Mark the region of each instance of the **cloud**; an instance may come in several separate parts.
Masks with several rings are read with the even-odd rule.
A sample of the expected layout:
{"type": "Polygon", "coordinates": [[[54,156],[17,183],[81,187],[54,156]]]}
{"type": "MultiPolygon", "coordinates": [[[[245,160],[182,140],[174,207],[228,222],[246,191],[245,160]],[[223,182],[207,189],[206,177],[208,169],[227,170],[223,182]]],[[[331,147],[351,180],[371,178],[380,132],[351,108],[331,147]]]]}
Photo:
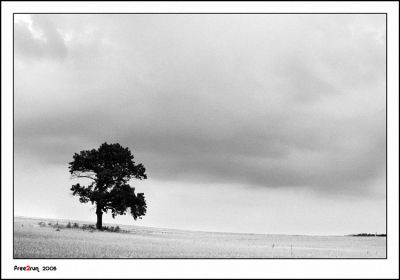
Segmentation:
{"type": "Polygon", "coordinates": [[[66,165],[73,152],[94,147],[105,141],[118,142],[132,148],[137,159],[147,167],[151,179],[205,182],[238,183],[256,187],[308,187],[324,192],[342,192],[358,190],[366,194],[370,185],[382,176],[385,165],[385,52],[384,37],[385,17],[379,15],[93,15],[49,15],[32,17],[32,25],[41,30],[46,41],[36,38],[25,23],[17,23],[15,29],[15,57],[17,64],[15,76],[15,138],[17,159],[38,158],[49,164],[66,165]]]}
{"type": "Polygon", "coordinates": [[[14,41],[15,51],[17,55],[20,55],[26,59],[35,58],[44,58],[61,59],[65,58],[67,49],[64,43],[64,40],[56,28],[52,21],[42,16],[34,15],[30,22],[22,21],[16,21],[14,27],[14,35],[15,33],[14,41]]]}

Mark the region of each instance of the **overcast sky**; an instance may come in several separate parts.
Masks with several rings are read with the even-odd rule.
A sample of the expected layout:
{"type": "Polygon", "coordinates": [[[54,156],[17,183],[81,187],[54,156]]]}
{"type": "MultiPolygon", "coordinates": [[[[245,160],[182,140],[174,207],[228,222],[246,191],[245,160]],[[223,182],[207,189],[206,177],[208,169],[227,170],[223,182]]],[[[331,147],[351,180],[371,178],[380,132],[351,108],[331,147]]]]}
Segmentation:
{"type": "MultiPolygon", "coordinates": [[[[138,192],[144,192],[148,203],[148,213],[141,221],[135,222],[128,216],[117,218],[115,222],[150,226],[219,231],[301,234],[344,234],[358,232],[385,232],[385,15],[265,15],[15,15],[14,37],[15,157],[15,215],[95,221],[95,211],[90,204],[82,205],[69,189],[74,182],[67,171],[74,152],[98,147],[103,142],[118,143],[131,149],[137,163],[144,163],[149,180],[131,183],[138,192]]],[[[111,217],[105,217],[106,222],[113,221],[111,217]]]]}

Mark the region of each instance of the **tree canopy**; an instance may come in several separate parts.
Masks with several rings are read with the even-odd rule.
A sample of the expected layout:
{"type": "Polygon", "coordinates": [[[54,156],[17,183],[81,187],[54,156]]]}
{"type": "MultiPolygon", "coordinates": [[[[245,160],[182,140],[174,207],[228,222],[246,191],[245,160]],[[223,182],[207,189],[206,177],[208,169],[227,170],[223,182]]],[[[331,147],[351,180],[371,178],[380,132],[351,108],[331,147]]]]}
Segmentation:
{"type": "Polygon", "coordinates": [[[117,215],[125,215],[129,207],[130,213],[134,219],[140,218],[146,214],[147,207],[145,198],[143,193],[139,193],[135,194],[135,188],[131,187],[128,183],[131,179],[147,180],[146,169],[142,164],[135,164],[134,157],[129,149],[122,147],[119,143],[114,144],[102,143],[98,149],[84,150],[74,154],[73,159],[69,164],[69,171],[73,178],[82,178],[87,179],[91,182],[85,186],[79,183],[72,185],[71,189],[73,196],[79,196],[79,201],[83,203],[91,202],[96,205],[97,223],[96,228],[102,229],[102,214],[110,210],[113,218],[117,215]]]}

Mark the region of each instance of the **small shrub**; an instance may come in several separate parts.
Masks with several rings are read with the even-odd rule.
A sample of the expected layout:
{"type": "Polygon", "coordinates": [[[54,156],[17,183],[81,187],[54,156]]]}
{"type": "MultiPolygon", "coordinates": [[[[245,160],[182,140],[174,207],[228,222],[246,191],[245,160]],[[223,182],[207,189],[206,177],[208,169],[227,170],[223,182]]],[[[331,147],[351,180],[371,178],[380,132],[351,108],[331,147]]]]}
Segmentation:
{"type": "Polygon", "coordinates": [[[109,231],[110,230],[108,226],[101,226],[103,227],[99,230],[104,231],[109,231]]]}
{"type": "Polygon", "coordinates": [[[50,222],[48,222],[48,226],[52,226],[52,223],[50,222]]]}
{"type": "Polygon", "coordinates": [[[40,227],[44,227],[47,225],[43,222],[39,222],[38,224],[40,227]]]}
{"type": "Polygon", "coordinates": [[[101,231],[114,232],[120,232],[121,230],[119,226],[117,225],[118,226],[113,227],[115,226],[103,226],[101,230],[101,231]]]}
{"type": "Polygon", "coordinates": [[[56,224],[53,224],[53,228],[62,229],[60,228],[65,228],[65,226],[64,225],[60,225],[57,221],[56,224]]]}
{"type": "MultiPolygon", "coordinates": [[[[115,232],[122,232],[122,229],[118,225],[116,226],[104,226],[98,231],[115,232]]],[[[83,224],[81,227],[82,230],[89,230],[90,232],[97,231],[97,229],[95,225],[87,224],[83,224]]],[[[77,228],[80,226],[76,223],[75,223],[71,226],[77,228]]]]}
{"type": "Polygon", "coordinates": [[[66,226],[66,228],[72,228],[72,226],[71,222],[68,222],[66,226]]]}
{"type": "Polygon", "coordinates": [[[84,230],[95,230],[96,229],[94,225],[85,224],[80,227],[84,230]]]}

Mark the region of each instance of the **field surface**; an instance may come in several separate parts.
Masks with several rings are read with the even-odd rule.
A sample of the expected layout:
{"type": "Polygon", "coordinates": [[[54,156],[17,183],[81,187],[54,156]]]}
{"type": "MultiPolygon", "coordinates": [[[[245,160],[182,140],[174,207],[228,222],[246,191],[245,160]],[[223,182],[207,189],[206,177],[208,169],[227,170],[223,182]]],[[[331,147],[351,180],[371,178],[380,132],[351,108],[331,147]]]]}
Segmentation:
{"type": "Polygon", "coordinates": [[[54,228],[54,222],[65,226],[68,221],[21,218],[14,218],[14,258],[386,258],[386,237],[319,236],[274,235],[256,234],[222,233],[166,229],[132,226],[121,226],[122,232],[102,232],[95,230],[84,230],[80,228],[54,228]]]}

